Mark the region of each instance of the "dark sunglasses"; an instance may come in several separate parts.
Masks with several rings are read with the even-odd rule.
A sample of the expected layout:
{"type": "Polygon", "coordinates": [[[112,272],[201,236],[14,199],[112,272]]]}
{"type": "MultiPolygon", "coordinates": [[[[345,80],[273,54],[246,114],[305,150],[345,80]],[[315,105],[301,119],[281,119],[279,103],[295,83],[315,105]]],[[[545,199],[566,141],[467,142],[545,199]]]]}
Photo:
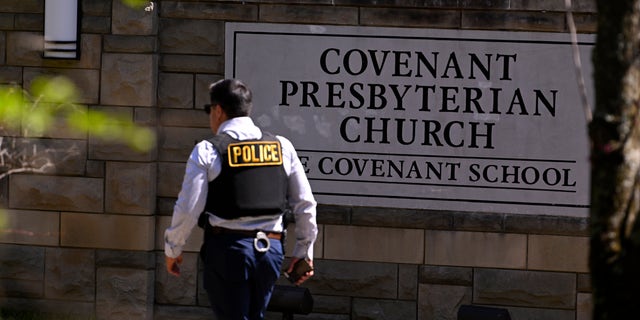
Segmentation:
{"type": "Polygon", "coordinates": [[[205,104],[204,107],[204,111],[208,114],[210,114],[211,110],[211,107],[214,105],[210,104],[205,104]]]}

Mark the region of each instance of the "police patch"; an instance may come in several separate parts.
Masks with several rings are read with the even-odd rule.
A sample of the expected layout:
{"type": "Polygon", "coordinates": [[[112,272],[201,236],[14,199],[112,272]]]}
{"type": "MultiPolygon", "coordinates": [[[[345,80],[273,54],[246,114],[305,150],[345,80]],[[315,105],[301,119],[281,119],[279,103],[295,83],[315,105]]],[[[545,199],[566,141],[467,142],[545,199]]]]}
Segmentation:
{"type": "Polygon", "coordinates": [[[228,145],[228,162],[231,167],[254,166],[282,165],[282,156],[281,147],[279,141],[248,141],[246,142],[233,143],[228,145]]]}

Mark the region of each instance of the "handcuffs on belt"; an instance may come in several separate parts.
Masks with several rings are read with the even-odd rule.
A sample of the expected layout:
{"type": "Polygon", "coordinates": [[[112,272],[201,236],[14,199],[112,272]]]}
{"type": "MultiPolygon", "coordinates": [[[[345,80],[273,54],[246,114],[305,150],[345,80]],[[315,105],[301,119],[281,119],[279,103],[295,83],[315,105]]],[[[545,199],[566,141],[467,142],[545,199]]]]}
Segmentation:
{"type": "Polygon", "coordinates": [[[258,252],[262,253],[267,252],[270,248],[270,241],[266,233],[262,231],[258,231],[254,239],[253,244],[254,242],[254,247],[258,252]],[[262,243],[263,241],[264,245],[265,246],[260,246],[261,241],[262,243]]]}

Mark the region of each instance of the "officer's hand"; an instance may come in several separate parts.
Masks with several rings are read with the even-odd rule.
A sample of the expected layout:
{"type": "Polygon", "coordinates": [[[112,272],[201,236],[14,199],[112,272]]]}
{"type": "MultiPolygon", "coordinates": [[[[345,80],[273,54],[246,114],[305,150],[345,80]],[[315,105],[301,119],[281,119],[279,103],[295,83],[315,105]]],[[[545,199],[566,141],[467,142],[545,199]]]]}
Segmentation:
{"type": "Polygon", "coordinates": [[[175,276],[180,276],[180,271],[179,264],[181,264],[183,260],[183,258],[182,254],[176,258],[172,258],[168,256],[165,256],[166,264],[166,268],[168,272],[169,273],[175,276]]]}
{"type": "MultiPolygon", "coordinates": [[[[312,260],[308,260],[309,265],[312,269],[301,276],[298,281],[295,282],[295,285],[299,285],[314,275],[313,266],[313,262],[312,260]]],[[[292,257],[290,264],[287,270],[288,273],[292,273],[296,264],[299,260],[303,260],[300,258],[292,257]]]]}

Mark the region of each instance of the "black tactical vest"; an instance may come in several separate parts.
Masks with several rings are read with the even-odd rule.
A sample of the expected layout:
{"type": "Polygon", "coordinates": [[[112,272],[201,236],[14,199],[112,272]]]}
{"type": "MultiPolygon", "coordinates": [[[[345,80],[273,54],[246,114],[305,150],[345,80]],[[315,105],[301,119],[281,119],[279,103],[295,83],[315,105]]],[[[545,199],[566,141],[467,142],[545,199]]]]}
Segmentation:
{"type": "Polygon", "coordinates": [[[282,149],[279,141],[274,135],[264,132],[261,140],[237,140],[224,133],[217,135],[209,140],[219,153],[221,161],[221,171],[218,177],[210,182],[205,211],[225,219],[232,219],[241,217],[283,214],[287,206],[287,194],[288,180],[282,162],[282,149]]]}

